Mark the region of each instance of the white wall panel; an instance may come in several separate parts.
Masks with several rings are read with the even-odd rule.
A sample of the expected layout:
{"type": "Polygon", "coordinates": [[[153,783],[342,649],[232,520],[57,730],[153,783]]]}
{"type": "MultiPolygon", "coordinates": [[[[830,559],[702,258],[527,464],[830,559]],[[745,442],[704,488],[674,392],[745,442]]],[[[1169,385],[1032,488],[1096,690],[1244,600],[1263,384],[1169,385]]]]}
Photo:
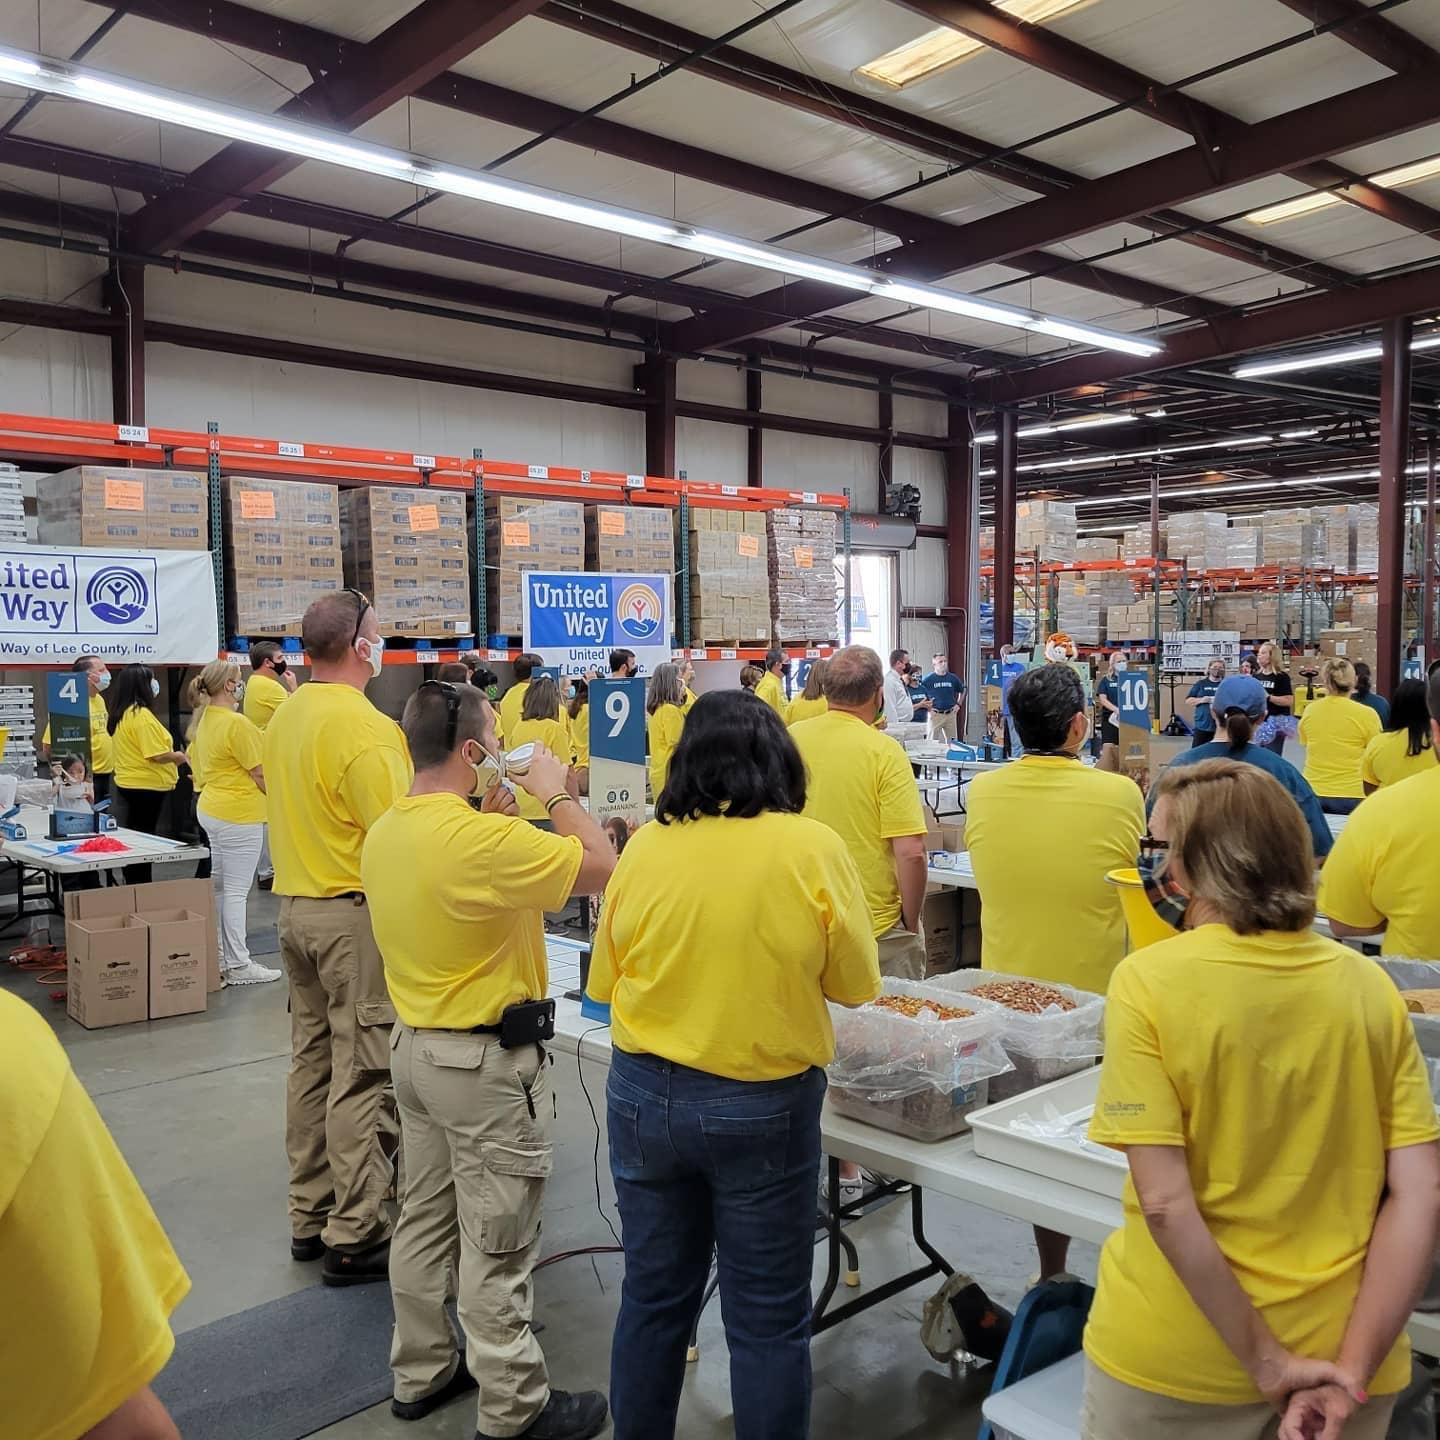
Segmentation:
{"type": "Polygon", "coordinates": [[[719,363],[699,362],[680,362],[677,367],[677,397],[682,400],[743,408],[745,401],[745,374],[736,367],[719,363]]]}
{"type": "Polygon", "coordinates": [[[946,626],[943,621],[903,619],[900,624],[900,644],[910,652],[912,661],[928,672],[933,654],[947,649],[948,643],[946,626]]]}
{"type": "Polygon", "coordinates": [[[906,447],[896,447],[893,454],[893,479],[895,484],[909,484],[917,486],[921,493],[922,523],[933,525],[946,524],[944,454],[936,451],[922,451],[906,447]]]}
{"type": "Polygon", "coordinates": [[[766,411],[854,425],[874,426],[878,424],[878,394],[859,388],[780,375],[765,374],[763,381],[763,407],[766,411]]]}
{"type": "Polygon", "coordinates": [[[743,427],[681,417],[676,422],[676,464],[691,480],[730,485],[745,485],[747,481],[747,430],[743,427]]]}
{"type": "Polygon", "coordinates": [[[902,607],[942,606],[945,602],[947,550],[945,541],[922,538],[917,540],[915,549],[899,552],[900,603],[902,607]]]}
{"type": "Polygon", "coordinates": [[[923,400],[912,396],[896,395],[893,402],[894,425],[897,430],[939,436],[946,435],[948,425],[947,406],[942,402],[923,400]]]}
{"type": "Polygon", "coordinates": [[[766,431],[763,464],[763,485],[770,487],[835,493],[850,487],[853,509],[862,512],[874,511],[876,505],[878,462],[878,447],[851,441],[828,439],[776,431],[766,431]]]}

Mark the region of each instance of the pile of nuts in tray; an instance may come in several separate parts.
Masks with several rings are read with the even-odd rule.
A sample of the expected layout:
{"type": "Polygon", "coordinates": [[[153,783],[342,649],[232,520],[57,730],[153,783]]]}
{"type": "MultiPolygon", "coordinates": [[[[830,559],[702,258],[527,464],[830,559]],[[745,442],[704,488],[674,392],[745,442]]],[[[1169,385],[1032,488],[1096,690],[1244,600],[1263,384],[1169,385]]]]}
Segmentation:
{"type": "Polygon", "coordinates": [[[1050,1009],[1057,1009],[1068,1012],[1077,1009],[1075,1002],[1055,987],[1028,981],[992,981],[972,987],[970,993],[989,1000],[1021,1013],[1039,1015],[1050,1009]]]}
{"type": "Polygon", "coordinates": [[[933,1013],[941,1021],[972,1017],[975,1011],[947,1005],[925,998],[898,995],[883,995],[873,1002],[876,1007],[898,1012],[912,1019],[918,1019],[925,1010],[933,1013]]]}

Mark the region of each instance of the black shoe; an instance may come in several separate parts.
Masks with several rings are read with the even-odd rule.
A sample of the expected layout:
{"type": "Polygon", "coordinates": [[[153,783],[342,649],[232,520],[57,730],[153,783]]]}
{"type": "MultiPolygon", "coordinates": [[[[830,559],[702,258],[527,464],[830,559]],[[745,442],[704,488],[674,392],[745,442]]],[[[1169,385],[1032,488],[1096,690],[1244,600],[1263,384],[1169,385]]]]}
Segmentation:
{"type": "MultiPolygon", "coordinates": [[[[608,1405],[604,1396],[596,1391],[574,1393],[552,1390],[545,1407],[527,1429],[520,1433],[516,1440],[590,1440],[603,1429],[608,1418],[608,1405]]],[[[477,1430],[475,1440],[496,1440],[477,1430]]]]}
{"type": "Polygon", "coordinates": [[[274,883],[274,876],[273,874],[266,876],[258,876],[256,882],[259,889],[263,891],[271,891],[274,883]]]}
{"type": "Polygon", "coordinates": [[[388,1239],[379,1244],[356,1253],[341,1252],[327,1247],[323,1263],[322,1281],[326,1286],[339,1287],[388,1281],[390,1243],[388,1239]]]}
{"type": "Polygon", "coordinates": [[[303,1237],[291,1237],[290,1250],[292,1260],[299,1262],[311,1262],[322,1259],[325,1253],[325,1247],[323,1241],[319,1235],[303,1237]]]}
{"type": "Polygon", "coordinates": [[[448,1381],[432,1393],[417,1400],[408,1402],[392,1399],[391,1410],[394,1417],[407,1421],[415,1421],[423,1418],[455,1398],[476,1388],[477,1381],[471,1376],[462,1358],[448,1381]]]}

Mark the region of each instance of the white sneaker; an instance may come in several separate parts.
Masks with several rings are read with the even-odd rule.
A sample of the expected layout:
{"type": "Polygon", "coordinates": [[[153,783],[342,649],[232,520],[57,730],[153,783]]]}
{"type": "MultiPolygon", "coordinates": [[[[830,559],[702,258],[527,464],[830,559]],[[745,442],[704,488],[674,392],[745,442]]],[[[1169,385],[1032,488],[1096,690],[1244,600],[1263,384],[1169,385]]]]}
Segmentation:
{"type": "Polygon", "coordinates": [[[251,961],[245,965],[228,969],[222,974],[226,985],[245,985],[266,983],[278,980],[283,976],[281,970],[268,968],[251,961]]]}

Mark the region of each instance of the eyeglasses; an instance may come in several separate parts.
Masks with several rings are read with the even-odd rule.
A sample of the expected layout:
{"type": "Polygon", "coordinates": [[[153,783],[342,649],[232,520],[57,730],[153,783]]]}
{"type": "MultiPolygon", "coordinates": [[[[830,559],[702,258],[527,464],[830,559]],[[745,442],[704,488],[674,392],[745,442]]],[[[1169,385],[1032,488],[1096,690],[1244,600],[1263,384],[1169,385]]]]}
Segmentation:
{"type": "Polygon", "coordinates": [[[1166,851],[1170,848],[1170,842],[1146,833],[1140,840],[1140,849],[1142,854],[1151,854],[1166,851]]]}
{"type": "Polygon", "coordinates": [[[351,643],[352,647],[360,637],[360,632],[366,612],[372,608],[372,601],[361,591],[352,587],[345,587],[344,593],[353,597],[357,603],[357,615],[351,643]]]}
{"type": "Polygon", "coordinates": [[[460,689],[450,681],[428,680],[419,685],[417,693],[431,688],[445,696],[447,709],[445,751],[450,754],[454,750],[462,698],[460,689]]]}

